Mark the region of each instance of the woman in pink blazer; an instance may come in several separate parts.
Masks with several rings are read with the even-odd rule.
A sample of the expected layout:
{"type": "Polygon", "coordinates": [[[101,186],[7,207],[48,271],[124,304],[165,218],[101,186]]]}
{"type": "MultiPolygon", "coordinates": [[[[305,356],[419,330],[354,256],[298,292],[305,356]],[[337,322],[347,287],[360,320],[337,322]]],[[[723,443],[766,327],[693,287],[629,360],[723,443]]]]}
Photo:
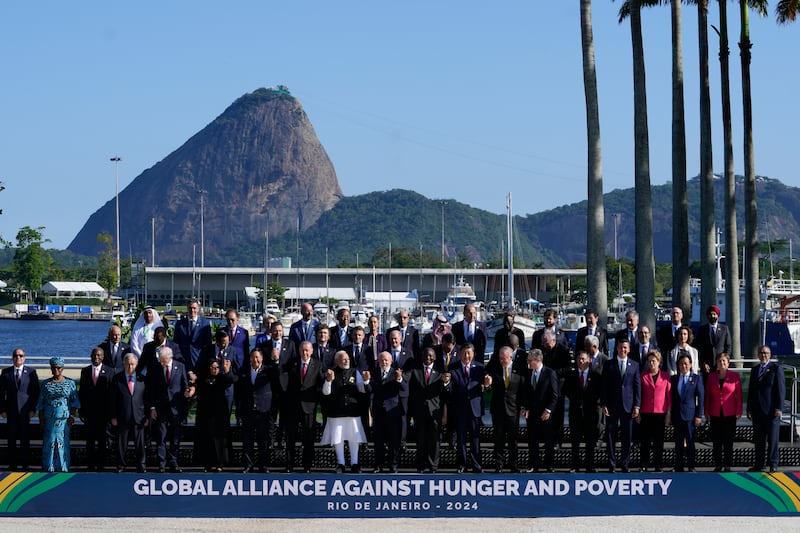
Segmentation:
{"type": "Polygon", "coordinates": [[[648,353],[645,368],[641,375],[641,401],[640,414],[637,420],[640,424],[641,450],[641,459],[642,471],[647,471],[650,467],[650,453],[652,447],[653,455],[652,467],[655,472],[661,472],[664,444],[665,418],[671,407],[671,388],[669,372],[660,370],[661,356],[659,351],[653,350],[648,353]]]}
{"type": "Polygon", "coordinates": [[[710,429],[713,445],[714,472],[731,471],[732,461],[733,443],[737,421],[742,414],[743,406],[743,398],[741,381],[738,374],[728,370],[730,359],[728,353],[722,353],[717,356],[716,371],[710,373],[707,379],[705,393],[705,412],[710,421],[710,429]]]}

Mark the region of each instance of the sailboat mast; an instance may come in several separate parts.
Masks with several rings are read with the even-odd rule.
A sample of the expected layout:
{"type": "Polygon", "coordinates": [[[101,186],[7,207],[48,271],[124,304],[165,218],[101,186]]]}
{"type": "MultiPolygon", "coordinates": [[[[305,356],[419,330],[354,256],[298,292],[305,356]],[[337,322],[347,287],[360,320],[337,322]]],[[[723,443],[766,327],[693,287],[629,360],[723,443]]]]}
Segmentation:
{"type": "Polygon", "coordinates": [[[507,199],[507,230],[508,252],[508,308],[511,309],[515,308],[513,273],[513,227],[512,204],[512,196],[509,192],[507,199]]]}

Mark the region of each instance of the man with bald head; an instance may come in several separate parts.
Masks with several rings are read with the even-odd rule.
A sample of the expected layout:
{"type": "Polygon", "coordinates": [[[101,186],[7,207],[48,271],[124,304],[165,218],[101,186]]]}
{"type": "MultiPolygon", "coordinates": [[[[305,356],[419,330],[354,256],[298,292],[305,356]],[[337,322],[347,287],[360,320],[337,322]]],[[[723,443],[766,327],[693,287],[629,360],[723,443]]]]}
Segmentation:
{"type": "Polygon", "coordinates": [[[122,370],[124,356],[131,351],[129,345],[121,340],[122,335],[120,326],[113,325],[109,328],[106,340],[98,346],[104,351],[103,363],[115,369],[115,372],[122,370]]]}
{"type": "Polygon", "coordinates": [[[104,349],[98,346],[92,349],[91,356],[91,364],[83,368],[80,375],[79,398],[80,404],[79,415],[86,431],[87,467],[89,471],[100,471],[104,469],[107,452],[108,430],[108,397],[111,380],[115,372],[112,367],[104,363],[104,349]]]}

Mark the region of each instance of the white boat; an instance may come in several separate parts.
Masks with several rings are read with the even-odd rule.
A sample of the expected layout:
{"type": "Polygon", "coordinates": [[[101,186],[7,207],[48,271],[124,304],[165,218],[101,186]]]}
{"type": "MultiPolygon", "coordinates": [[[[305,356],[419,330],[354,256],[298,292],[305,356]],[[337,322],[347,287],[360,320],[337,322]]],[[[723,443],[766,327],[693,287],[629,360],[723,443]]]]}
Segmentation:
{"type": "Polygon", "coordinates": [[[464,279],[462,275],[450,288],[447,299],[441,303],[441,311],[451,324],[463,320],[463,311],[464,305],[469,303],[474,304],[478,301],[473,288],[464,279]]]}
{"type": "Polygon", "coordinates": [[[281,316],[281,310],[277,303],[276,299],[268,299],[265,308],[265,313],[271,314],[277,318],[281,316]]]}

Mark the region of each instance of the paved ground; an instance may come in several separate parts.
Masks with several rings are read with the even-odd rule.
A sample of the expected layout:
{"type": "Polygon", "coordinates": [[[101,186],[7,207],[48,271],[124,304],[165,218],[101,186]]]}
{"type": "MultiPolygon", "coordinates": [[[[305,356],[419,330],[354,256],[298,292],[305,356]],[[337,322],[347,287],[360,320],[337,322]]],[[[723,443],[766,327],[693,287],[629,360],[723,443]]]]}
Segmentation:
{"type": "Polygon", "coordinates": [[[800,517],[761,518],[753,517],[707,517],[699,518],[650,516],[646,517],[623,516],[619,517],[589,517],[522,519],[473,519],[469,518],[427,519],[366,519],[355,520],[335,519],[185,519],[163,518],[39,518],[0,518],[0,525],[4,531],[65,533],[94,531],[141,532],[145,528],[150,533],[180,530],[184,532],[234,531],[238,533],[253,532],[307,533],[332,532],[374,533],[380,531],[397,531],[401,529],[435,529],[437,533],[499,531],[506,533],[527,531],[582,530],[590,532],[604,531],[642,533],[646,532],[673,533],[704,532],[733,528],[742,530],[796,533],[800,527],[800,517]]]}

